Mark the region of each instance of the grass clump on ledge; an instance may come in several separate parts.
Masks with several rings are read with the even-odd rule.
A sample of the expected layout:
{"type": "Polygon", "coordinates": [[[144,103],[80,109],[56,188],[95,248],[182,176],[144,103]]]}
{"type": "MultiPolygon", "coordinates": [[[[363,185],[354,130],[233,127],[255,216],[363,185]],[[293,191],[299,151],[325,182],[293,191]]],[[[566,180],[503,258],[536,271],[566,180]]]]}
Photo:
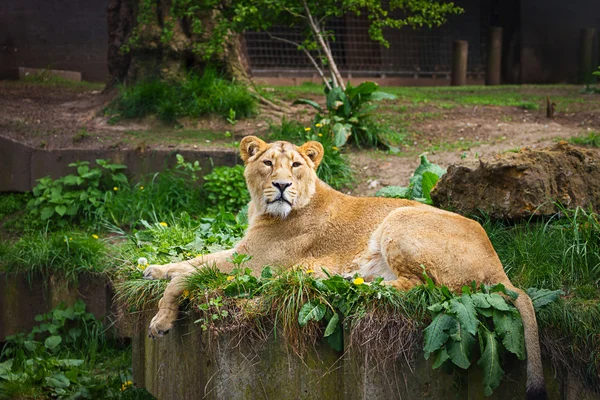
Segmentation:
{"type": "Polygon", "coordinates": [[[194,71],[189,72],[185,78],[177,81],[168,81],[156,79],[143,80],[130,86],[122,86],[118,96],[109,106],[106,111],[113,121],[120,119],[140,118],[150,115],[155,115],[161,120],[171,124],[181,117],[198,117],[213,114],[228,118],[231,109],[239,119],[255,115],[257,107],[257,100],[245,86],[230,81],[224,78],[213,68],[207,67],[201,75],[194,71]]]}

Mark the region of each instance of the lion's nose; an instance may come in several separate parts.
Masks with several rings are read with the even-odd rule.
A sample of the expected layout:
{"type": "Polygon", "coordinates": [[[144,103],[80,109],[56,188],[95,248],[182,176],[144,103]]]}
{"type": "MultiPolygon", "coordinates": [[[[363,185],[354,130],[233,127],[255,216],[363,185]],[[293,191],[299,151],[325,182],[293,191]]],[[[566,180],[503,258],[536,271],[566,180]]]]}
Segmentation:
{"type": "Polygon", "coordinates": [[[283,193],[287,187],[291,186],[292,184],[291,182],[279,181],[273,181],[272,184],[274,186],[277,188],[283,193]]]}

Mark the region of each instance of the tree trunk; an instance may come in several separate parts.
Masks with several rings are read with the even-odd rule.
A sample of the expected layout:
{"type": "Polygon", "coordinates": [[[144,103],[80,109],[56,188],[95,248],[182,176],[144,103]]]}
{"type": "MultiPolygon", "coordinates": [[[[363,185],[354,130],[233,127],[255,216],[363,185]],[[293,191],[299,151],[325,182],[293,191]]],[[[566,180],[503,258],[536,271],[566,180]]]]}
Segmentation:
{"type": "Polygon", "coordinates": [[[108,11],[109,44],[108,57],[108,66],[110,77],[108,88],[121,83],[130,83],[149,78],[172,80],[182,79],[188,71],[194,69],[201,73],[207,64],[215,65],[225,77],[249,84],[249,69],[244,50],[242,36],[236,36],[227,44],[221,53],[207,60],[193,48],[210,37],[214,16],[211,12],[201,17],[205,32],[200,36],[192,34],[186,20],[174,20],[168,13],[170,6],[170,0],[158,0],[155,12],[155,17],[139,31],[139,39],[129,52],[123,51],[122,46],[128,44],[137,21],[138,0],[109,0],[108,11]],[[173,36],[166,44],[160,40],[165,21],[173,22],[173,36]]]}

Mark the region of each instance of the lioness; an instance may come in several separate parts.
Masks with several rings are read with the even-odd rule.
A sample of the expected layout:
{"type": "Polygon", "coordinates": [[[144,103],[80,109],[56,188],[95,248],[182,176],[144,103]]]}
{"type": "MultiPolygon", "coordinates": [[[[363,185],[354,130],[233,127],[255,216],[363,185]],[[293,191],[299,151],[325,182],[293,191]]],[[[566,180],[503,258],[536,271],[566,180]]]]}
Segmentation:
{"type": "Polygon", "coordinates": [[[246,165],[245,176],[251,196],[249,211],[249,226],[245,236],[233,249],[199,257],[194,260],[171,264],[148,266],[143,275],[148,279],[172,279],[159,303],[159,310],[149,325],[149,335],[154,338],[167,334],[178,314],[178,300],[182,294],[185,275],[206,264],[215,265],[225,273],[234,267],[228,260],[235,251],[253,256],[246,266],[256,271],[266,265],[290,267],[300,265],[317,270],[323,267],[335,273],[357,272],[366,279],[382,276],[386,283],[404,291],[422,283],[422,265],[436,283],[457,291],[470,282],[501,283],[520,295],[515,303],[523,318],[528,370],[527,388],[528,398],[544,398],[546,393],[541,360],[536,318],[531,300],[525,293],[511,284],[483,228],[476,222],[456,214],[412,201],[399,199],[351,197],[334,190],[317,177],[316,170],[325,152],[320,142],[310,141],[299,147],[284,141],[269,144],[253,135],[242,139],[240,146],[241,156],[246,165]]]}

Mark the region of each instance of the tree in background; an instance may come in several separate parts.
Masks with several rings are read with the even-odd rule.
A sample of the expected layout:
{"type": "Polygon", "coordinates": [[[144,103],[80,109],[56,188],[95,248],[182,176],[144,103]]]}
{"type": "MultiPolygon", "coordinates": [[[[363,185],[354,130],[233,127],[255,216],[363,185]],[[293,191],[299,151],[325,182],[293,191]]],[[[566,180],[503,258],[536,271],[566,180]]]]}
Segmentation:
{"type": "Polygon", "coordinates": [[[303,41],[298,43],[268,34],[271,38],[292,44],[305,54],[328,88],[339,87],[346,89],[329,44],[335,40],[335,33],[327,28],[331,20],[347,15],[364,16],[369,20],[369,37],[387,47],[388,43],[384,36],[384,29],[399,29],[406,26],[416,28],[426,26],[430,27],[442,25],[449,15],[461,13],[462,9],[444,0],[391,0],[387,1],[371,0],[111,0],[109,6],[109,69],[115,82],[157,74],[164,78],[176,78],[191,67],[200,68],[209,63],[216,65],[229,77],[241,81],[248,81],[248,67],[242,51],[241,34],[247,30],[268,32],[275,26],[300,28],[303,36],[303,41]],[[391,15],[400,14],[400,18],[391,15]]]}

